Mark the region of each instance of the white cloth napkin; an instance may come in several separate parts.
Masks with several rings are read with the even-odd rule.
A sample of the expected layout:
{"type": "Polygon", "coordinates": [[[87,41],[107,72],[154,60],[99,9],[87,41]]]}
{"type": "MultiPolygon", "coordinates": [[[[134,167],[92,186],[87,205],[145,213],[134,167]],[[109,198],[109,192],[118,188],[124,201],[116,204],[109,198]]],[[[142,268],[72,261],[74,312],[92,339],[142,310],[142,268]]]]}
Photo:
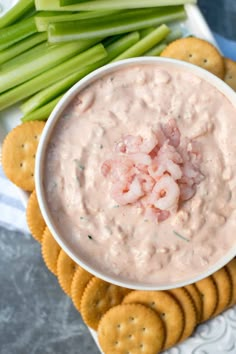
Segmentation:
{"type": "Polygon", "coordinates": [[[3,172],[1,165],[0,166],[0,226],[10,230],[20,231],[26,233],[30,233],[26,222],[25,207],[24,207],[17,189],[11,182],[7,180],[3,172]]]}

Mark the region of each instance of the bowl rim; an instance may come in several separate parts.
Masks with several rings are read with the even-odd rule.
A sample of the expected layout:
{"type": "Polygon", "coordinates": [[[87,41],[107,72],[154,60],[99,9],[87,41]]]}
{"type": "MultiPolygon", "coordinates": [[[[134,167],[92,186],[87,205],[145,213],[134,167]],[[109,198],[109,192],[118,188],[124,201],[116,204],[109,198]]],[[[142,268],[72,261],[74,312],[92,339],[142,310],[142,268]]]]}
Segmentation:
{"type": "Polygon", "coordinates": [[[236,255],[236,245],[231,248],[228,252],[215,263],[204,271],[194,276],[191,276],[186,279],[169,283],[167,279],[165,283],[157,285],[150,283],[141,282],[136,280],[124,280],[114,275],[108,275],[85,262],[68,246],[63,238],[59,233],[50,215],[49,209],[46,202],[43,185],[43,170],[45,154],[49,138],[57,122],[65,108],[71,103],[75,96],[90,84],[103,76],[123,68],[136,65],[146,65],[157,64],[184,70],[208,82],[224,95],[233,105],[236,110],[236,94],[225,82],[206,70],[186,62],[174,59],[159,57],[139,57],[124,60],[105,65],[89,74],[78,82],[66,92],[51,113],[42,133],[36,155],[35,172],[35,185],[40,209],[43,217],[49,230],[56,241],[60,246],[72,259],[76,263],[93,275],[103,280],[113,284],[127,288],[139,290],[165,290],[185,286],[194,283],[203,279],[217,271],[233,259],[236,255]]]}

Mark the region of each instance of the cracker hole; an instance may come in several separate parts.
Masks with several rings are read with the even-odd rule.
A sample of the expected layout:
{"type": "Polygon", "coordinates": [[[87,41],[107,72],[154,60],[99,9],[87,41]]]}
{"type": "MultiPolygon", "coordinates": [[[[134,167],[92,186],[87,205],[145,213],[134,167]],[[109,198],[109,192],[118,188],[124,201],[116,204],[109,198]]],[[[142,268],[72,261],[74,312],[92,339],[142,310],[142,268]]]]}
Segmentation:
{"type": "Polygon", "coordinates": [[[140,348],[143,348],[143,344],[140,344],[140,348]]]}
{"type": "Polygon", "coordinates": [[[23,144],[20,146],[23,148],[26,146],[23,144]]]}
{"type": "Polygon", "coordinates": [[[33,156],[34,160],[36,156],[35,157],[35,153],[33,156]]]}
{"type": "Polygon", "coordinates": [[[192,58],[194,56],[191,54],[189,54],[189,58],[192,58]]]}
{"type": "Polygon", "coordinates": [[[130,317],[130,321],[134,321],[135,320],[134,317],[130,317]]]}
{"type": "Polygon", "coordinates": [[[145,332],[146,330],[146,328],[142,328],[142,331],[145,332]]]}
{"type": "Polygon", "coordinates": [[[234,78],[230,75],[229,77],[228,75],[228,79],[232,79],[234,78]]]}
{"type": "Polygon", "coordinates": [[[155,306],[155,302],[151,302],[151,306],[155,306]]]}
{"type": "Polygon", "coordinates": [[[34,137],[36,141],[38,138],[38,136],[36,135],[34,137]]]}
{"type": "Polygon", "coordinates": [[[162,313],[162,317],[165,317],[165,313],[162,313]]]}
{"type": "Polygon", "coordinates": [[[21,169],[23,167],[23,163],[21,161],[20,165],[21,169]]]}
{"type": "Polygon", "coordinates": [[[34,177],[34,173],[33,174],[32,172],[31,177],[34,177]]]}
{"type": "Polygon", "coordinates": [[[132,337],[132,334],[129,334],[128,337],[130,339],[132,339],[133,335],[132,337]]]}
{"type": "Polygon", "coordinates": [[[206,64],[208,61],[209,60],[205,59],[202,61],[206,64]]]}
{"type": "Polygon", "coordinates": [[[115,345],[118,345],[120,343],[117,341],[116,340],[115,345]]]}
{"type": "Polygon", "coordinates": [[[120,323],[119,325],[118,323],[117,328],[120,329],[121,327],[120,323]]]}

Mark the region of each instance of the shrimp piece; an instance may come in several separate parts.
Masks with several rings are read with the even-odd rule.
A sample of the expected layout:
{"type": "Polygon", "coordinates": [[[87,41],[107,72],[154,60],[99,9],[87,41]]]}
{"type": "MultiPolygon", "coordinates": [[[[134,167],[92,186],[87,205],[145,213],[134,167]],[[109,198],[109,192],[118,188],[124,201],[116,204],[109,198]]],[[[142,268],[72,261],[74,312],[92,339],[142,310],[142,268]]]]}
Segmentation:
{"type": "Polygon", "coordinates": [[[187,184],[181,184],[183,183],[179,184],[180,192],[180,198],[182,201],[186,201],[190,199],[195,195],[196,191],[196,186],[194,185],[191,186],[187,184]]]}
{"type": "Polygon", "coordinates": [[[144,192],[147,193],[151,192],[155,184],[155,180],[152,177],[147,174],[146,174],[142,173],[144,174],[139,174],[138,176],[138,180],[139,180],[142,186],[144,192]]]}
{"type": "Polygon", "coordinates": [[[145,214],[145,218],[151,221],[152,222],[158,223],[164,221],[169,218],[170,214],[170,212],[168,211],[158,209],[152,206],[149,206],[146,210],[145,214]]]}
{"type": "Polygon", "coordinates": [[[130,183],[125,183],[119,182],[113,185],[111,192],[112,197],[118,204],[123,206],[124,205],[131,204],[137,202],[144,194],[141,184],[137,177],[135,177],[133,181],[130,183]]]}
{"type": "Polygon", "coordinates": [[[154,206],[158,209],[165,210],[172,212],[176,212],[178,208],[178,204],[180,195],[180,190],[178,185],[172,177],[167,175],[164,175],[156,184],[153,189],[150,200],[154,206]]]}
{"type": "Polygon", "coordinates": [[[151,161],[151,157],[148,154],[144,153],[137,153],[135,154],[130,154],[128,155],[131,160],[137,165],[150,165],[152,160],[151,161]]]}
{"type": "Polygon", "coordinates": [[[131,160],[124,156],[119,156],[118,158],[113,160],[111,159],[104,162],[101,167],[102,175],[103,173],[104,177],[108,177],[110,178],[112,182],[132,180],[135,172],[134,168],[134,164],[131,160]]]}
{"type": "Polygon", "coordinates": [[[140,152],[148,154],[158,145],[158,140],[156,135],[151,131],[150,135],[146,138],[144,138],[142,144],[140,146],[140,152]]]}
{"type": "Polygon", "coordinates": [[[143,140],[144,139],[140,136],[139,136],[128,135],[123,138],[116,144],[115,149],[116,152],[129,153],[136,153],[140,152],[140,145],[142,144],[143,140]]]}
{"type": "Polygon", "coordinates": [[[158,181],[162,175],[163,176],[165,173],[169,173],[172,176],[174,180],[177,180],[181,178],[183,173],[182,172],[180,167],[171,160],[168,159],[166,160],[158,158],[156,158],[148,168],[149,173],[154,179],[158,181]]]}
{"type": "Polygon", "coordinates": [[[183,159],[179,152],[172,146],[167,143],[164,143],[164,144],[160,149],[158,153],[158,157],[165,160],[169,159],[178,164],[182,164],[183,163],[183,159]]]}
{"type": "Polygon", "coordinates": [[[177,148],[178,147],[180,143],[180,139],[181,135],[179,130],[175,119],[170,119],[167,123],[162,126],[162,128],[163,132],[167,139],[169,139],[169,144],[177,148]]]}

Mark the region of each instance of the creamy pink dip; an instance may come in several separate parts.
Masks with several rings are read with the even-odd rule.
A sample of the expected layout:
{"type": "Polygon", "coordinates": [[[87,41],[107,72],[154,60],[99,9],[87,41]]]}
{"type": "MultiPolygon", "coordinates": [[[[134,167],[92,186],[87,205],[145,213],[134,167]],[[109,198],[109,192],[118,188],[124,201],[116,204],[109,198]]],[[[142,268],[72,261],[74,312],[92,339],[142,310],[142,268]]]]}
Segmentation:
{"type": "Polygon", "coordinates": [[[236,128],[235,109],[225,97],[207,82],[193,75],[180,70],[153,65],[140,65],[118,71],[95,82],[81,92],[62,115],[54,128],[46,154],[44,177],[44,185],[47,201],[52,219],[58,231],[67,243],[87,263],[105,273],[125,280],[140,281],[151,284],[159,284],[184,280],[200,273],[221,258],[236,242],[236,153],[236,128]],[[102,174],[101,167],[105,160],[109,159],[116,143],[129,134],[146,137],[160,125],[171,119],[175,119],[182,136],[201,144],[201,172],[204,178],[196,187],[196,193],[190,200],[180,203],[177,212],[172,213],[167,219],[159,223],[152,222],[143,215],[142,210],[132,205],[117,205],[110,193],[111,184],[102,174]]]}

